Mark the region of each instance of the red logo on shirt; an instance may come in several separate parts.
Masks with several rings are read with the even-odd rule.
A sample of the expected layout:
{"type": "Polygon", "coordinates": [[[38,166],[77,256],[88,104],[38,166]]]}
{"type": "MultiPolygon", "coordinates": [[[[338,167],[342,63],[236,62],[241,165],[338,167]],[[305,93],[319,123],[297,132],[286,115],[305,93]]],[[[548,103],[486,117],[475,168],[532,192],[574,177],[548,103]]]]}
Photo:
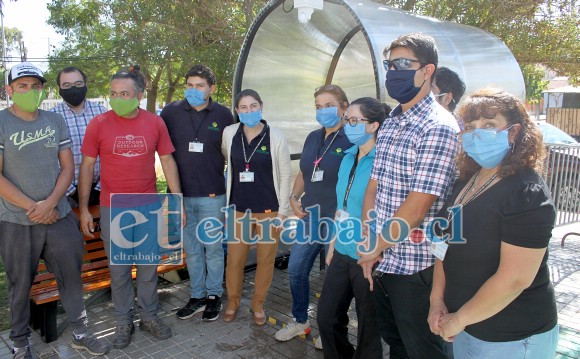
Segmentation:
{"type": "Polygon", "coordinates": [[[116,137],[113,150],[113,154],[120,155],[126,157],[134,157],[146,154],[147,152],[147,145],[144,136],[138,136],[129,135],[121,137],[116,137]]]}

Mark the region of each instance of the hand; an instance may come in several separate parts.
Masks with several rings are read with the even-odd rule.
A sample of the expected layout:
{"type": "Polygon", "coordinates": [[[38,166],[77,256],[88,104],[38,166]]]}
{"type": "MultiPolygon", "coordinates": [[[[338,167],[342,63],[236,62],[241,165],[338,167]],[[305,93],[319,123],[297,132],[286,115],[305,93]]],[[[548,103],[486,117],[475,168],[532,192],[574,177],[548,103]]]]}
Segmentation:
{"type": "Polygon", "coordinates": [[[441,336],[445,341],[452,342],[455,336],[465,330],[465,326],[458,319],[457,313],[444,314],[441,320],[441,336]]]}
{"type": "Polygon", "coordinates": [[[90,238],[94,238],[93,231],[94,233],[94,225],[93,218],[91,214],[88,210],[89,209],[83,209],[85,210],[80,210],[80,221],[81,229],[84,235],[90,238]]]}
{"type": "Polygon", "coordinates": [[[359,258],[358,264],[362,267],[363,271],[363,277],[367,279],[369,282],[369,290],[372,291],[374,290],[374,284],[372,274],[374,265],[382,259],[382,258],[381,254],[373,259],[369,260],[365,259],[366,260],[362,261],[362,256],[360,260],[359,258]]]}
{"type": "Polygon", "coordinates": [[[34,204],[26,213],[30,220],[34,222],[40,223],[44,223],[50,219],[53,214],[52,212],[56,207],[49,202],[43,199],[43,201],[39,201],[34,204]]]}
{"type": "Polygon", "coordinates": [[[290,201],[290,205],[293,211],[294,215],[298,217],[300,219],[304,218],[308,213],[309,212],[304,211],[302,207],[301,202],[293,198],[290,201]]]}
{"type": "Polygon", "coordinates": [[[60,218],[58,211],[55,209],[53,209],[51,214],[48,219],[40,223],[49,225],[52,224],[56,223],[60,218]]]}
{"type": "Polygon", "coordinates": [[[329,266],[333,257],[333,255],[334,251],[328,251],[330,252],[326,254],[325,261],[326,265],[329,266]]]}
{"type": "Polygon", "coordinates": [[[428,321],[430,329],[433,333],[437,335],[441,335],[441,331],[442,321],[443,316],[448,314],[448,311],[443,301],[439,300],[431,303],[428,316],[428,321]]]}
{"type": "Polygon", "coordinates": [[[187,216],[184,208],[182,206],[181,217],[181,228],[185,228],[187,224],[187,216]]]}
{"type": "Polygon", "coordinates": [[[275,226],[275,228],[276,232],[280,233],[280,232],[283,228],[283,223],[287,218],[287,216],[279,213],[277,216],[278,219],[280,220],[279,225],[275,226]]]}

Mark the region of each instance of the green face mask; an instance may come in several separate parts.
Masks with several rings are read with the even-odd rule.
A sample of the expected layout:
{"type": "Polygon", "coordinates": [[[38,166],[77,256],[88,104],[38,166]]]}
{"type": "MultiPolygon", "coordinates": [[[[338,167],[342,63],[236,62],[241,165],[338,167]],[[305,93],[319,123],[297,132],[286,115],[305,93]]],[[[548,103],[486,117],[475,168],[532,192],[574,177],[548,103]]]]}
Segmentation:
{"type": "Polygon", "coordinates": [[[109,101],[110,106],[117,115],[121,117],[125,117],[130,114],[138,108],[139,102],[137,98],[132,98],[127,100],[119,98],[116,98],[109,101]]]}
{"type": "Polygon", "coordinates": [[[43,90],[36,90],[32,89],[25,93],[20,93],[14,92],[12,99],[13,101],[22,111],[31,113],[37,110],[40,105],[46,97],[46,92],[43,90]]]}

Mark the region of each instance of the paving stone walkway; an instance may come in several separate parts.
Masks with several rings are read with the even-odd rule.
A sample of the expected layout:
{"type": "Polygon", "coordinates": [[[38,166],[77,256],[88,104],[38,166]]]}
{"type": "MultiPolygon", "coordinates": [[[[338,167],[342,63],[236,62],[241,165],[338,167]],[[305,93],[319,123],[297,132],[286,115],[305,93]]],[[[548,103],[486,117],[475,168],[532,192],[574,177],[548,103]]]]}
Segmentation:
{"type": "MultiPolygon", "coordinates": [[[[251,300],[254,272],[246,272],[242,303],[237,319],[231,323],[225,323],[220,319],[209,323],[201,322],[201,313],[188,320],[178,320],[174,312],[189,299],[189,281],[173,284],[163,281],[160,285],[161,310],[160,317],[173,328],[173,337],[164,341],[158,341],[137,329],[130,346],[123,350],[113,350],[105,357],[110,358],[204,359],[237,358],[322,358],[322,352],[315,349],[313,339],[319,335],[315,318],[318,299],[325,272],[320,270],[317,261],[311,275],[312,298],[309,313],[313,329],[310,335],[283,343],[277,342],[273,334],[291,319],[291,300],[287,271],[276,269],[272,287],[265,307],[270,320],[265,326],[259,327],[253,323],[252,315],[249,311],[251,300]]],[[[564,248],[560,248],[560,240],[565,233],[573,231],[580,232],[580,225],[555,228],[549,249],[551,274],[555,285],[559,316],[560,338],[557,358],[580,358],[580,236],[569,236],[564,248]]],[[[42,342],[38,332],[34,332],[31,338],[34,348],[40,358],[47,359],[67,358],[71,359],[92,358],[85,352],[70,348],[71,331],[68,327],[57,341],[47,344],[42,342]]],[[[90,322],[97,335],[111,341],[115,326],[112,304],[108,295],[104,295],[103,299],[88,308],[90,322]]],[[[0,332],[0,358],[11,358],[10,349],[9,331],[0,332]]],[[[349,329],[351,340],[355,342],[357,325],[355,313],[351,310],[349,329]]],[[[385,357],[388,358],[388,347],[385,346],[385,357]]]]}

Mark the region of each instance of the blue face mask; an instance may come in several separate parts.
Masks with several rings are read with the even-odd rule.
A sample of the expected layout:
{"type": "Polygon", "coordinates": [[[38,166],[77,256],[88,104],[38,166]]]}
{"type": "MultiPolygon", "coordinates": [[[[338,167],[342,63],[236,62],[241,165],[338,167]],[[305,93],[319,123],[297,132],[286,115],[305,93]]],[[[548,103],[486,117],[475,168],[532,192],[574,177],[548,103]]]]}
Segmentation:
{"type": "Polygon", "coordinates": [[[425,81],[423,83],[420,87],[415,87],[414,81],[416,70],[388,70],[386,76],[385,86],[390,97],[396,100],[401,104],[405,104],[411,101],[419,92],[425,81]]]}
{"type": "Polygon", "coordinates": [[[323,127],[328,128],[332,128],[338,125],[341,119],[338,115],[338,107],[328,107],[326,108],[321,108],[316,111],[316,119],[323,127]]]}
{"type": "Polygon", "coordinates": [[[482,168],[486,168],[488,169],[496,167],[501,164],[502,160],[504,159],[510,148],[508,137],[508,131],[511,127],[511,126],[504,130],[498,131],[491,129],[475,129],[462,135],[462,146],[467,155],[477,162],[482,168]]]}
{"type": "Polygon", "coordinates": [[[191,106],[195,107],[203,105],[206,101],[204,98],[205,94],[205,93],[194,88],[190,88],[185,90],[184,96],[185,98],[191,106]]]}
{"type": "Polygon", "coordinates": [[[372,136],[372,134],[366,133],[366,126],[364,122],[360,122],[353,126],[348,124],[344,126],[344,131],[346,135],[350,142],[358,146],[364,145],[372,136]]]}
{"type": "Polygon", "coordinates": [[[258,124],[262,118],[262,111],[258,111],[246,113],[239,113],[238,115],[241,123],[250,128],[252,128],[258,125],[258,124]]]}

